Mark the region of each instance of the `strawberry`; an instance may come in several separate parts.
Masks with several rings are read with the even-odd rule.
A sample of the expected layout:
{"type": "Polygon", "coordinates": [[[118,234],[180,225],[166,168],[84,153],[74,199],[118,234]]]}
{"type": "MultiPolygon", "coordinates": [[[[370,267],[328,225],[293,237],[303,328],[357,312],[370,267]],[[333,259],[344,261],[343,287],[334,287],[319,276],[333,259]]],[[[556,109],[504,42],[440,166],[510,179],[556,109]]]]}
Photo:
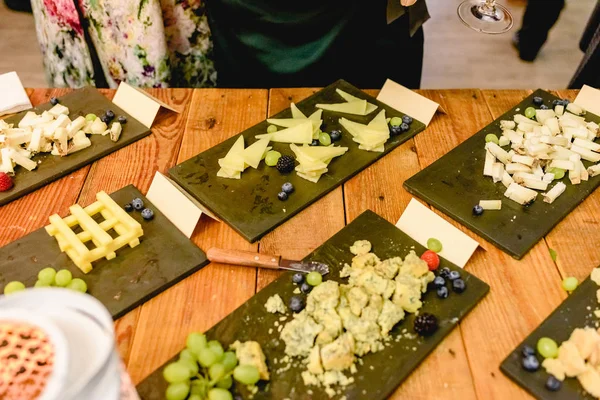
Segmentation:
{"type": "Polygon", "coordinates": [[[420,258],[426,262],[430,271],[434,271],[435,270],[439,267],[440,261],[439,256],[434,252],[430,250],[427,250],[422,254],[420,258]]]}
{"type": "Polygon", "coordinates": [[[3,172],[0,172],[0,192],[2,192],[7,191],[13,187],[13,182],[10,176],[3,172]]]}

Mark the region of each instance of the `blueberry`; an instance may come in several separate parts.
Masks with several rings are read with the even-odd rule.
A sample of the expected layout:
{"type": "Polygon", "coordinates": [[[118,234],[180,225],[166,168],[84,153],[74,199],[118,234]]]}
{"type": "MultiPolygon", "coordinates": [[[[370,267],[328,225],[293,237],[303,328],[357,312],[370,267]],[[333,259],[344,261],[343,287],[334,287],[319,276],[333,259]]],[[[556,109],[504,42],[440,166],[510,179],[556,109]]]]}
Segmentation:
{"type": "Polygon", "coordinates": [[[457,271],[450,271],[448,275],[448,279],[453,281],[460,278],[460,273],[457,271]]]}
{"type": "Polygon", "coordinates": [[[127,118],[124,116],[119,116],[118,119],[117,119],[120,124],[126,124],[127,122],[127,118]]]}
{"type": "Polygon", "coordinates": [[[540,109],[543,110],[547,110],[550,108],[544,104],[542,104],[541,106],[540,104],[540,109]]]}
{"type": "Polygon", "coordinates": [[[318,139],[314,139],[311,143],[311,146],[319,146],[320,143],[318,139]]]}
{"type": "Polygon", "coordinates": [[[454,280],[452,286],[454,292],[459,293],[463,293],[466,289],[466,284],[463,280],[459,278],[454,280]]]}
{"type": "Polygon", "coordinates": [[[134,209],[139,211],[143,209],[144,208],[144,204],[141,198],[136,198],[132,200],[131,205],[132,205],[134,209]]]}
{"type": "Polygon", "coordinates": [[[563,99],[560,101],[562,105],[566,107],[570,102],[568,99],[563,99]]]}
{"type": "Polygon", "coordinates": [[[448,267],[444,267],[440,270],[439,274],[442,278],[447,279],[448,278],[450,273],[450,269],[448,267]]]}
{"type": "Polygon", "coordinates": [[[154,217],[154,213],[151,209],[147,208],[146,208],[141,211],[141,216],[146,220],[152,220],[154,217]]]}
{"type": "Polygon", "coordinates": [[[305,282],[303,283],[302,283],[300,288],[301,292],[307,294],[311,292],[313,287],[305,282]]]}
{"type": "Polygon", "coordinates": [[[525,357],[535,355],[536,352],[534,348],[528,345],[524,345],[521,351],[521,352],[524,358],[525,357]]]}
{"type": "Polygon", "coordinates": [[[278,199],[282,201],[284,201],[288,199],[288,195],[287,193],[282,191],[278,193],[278,199]]]}
{"type": "Polygon", "coordinates": [[[437,289],[437,296],[440,298],[444,299],[448,297],[449,296],[449,292],[447,287],[443,286],[437,289]]]}
{"type": "Polygon", "coordinates": [[[561,387],[562,386],[562,382],[556,378],[554,376],[550,375],[547,380],[545,386],[548,390],[553,391],[558,391],[561,387]]]}
{"type": "Polygon", "coordinates": [[[332,130],[330,134],[331,140],[335,142],[341,139],[342,133],[340,130],[332,130]]]}
{"type": "Polygon", "coordinates": [[[113,111],[111,110],[107,110],[105,113],[105,114],[108,118],[112,120],[113,119],[115,118],[115,115],[113,111]]]}
{"type": "Polygon", "coordinates": [[[100,118],[102,122],[103,122],[108,125],[110,123],[111,119],[106,115],[102,115],[100,118]]]}
{"type": "Polygon", "coordinates": [[[534,355],[529,355],[531,356],[524,357],[522,360],[522,366],[526,371],[530,372],[534,372],[538,370],[540,366],[540,364],[536,356],[534,355]]]}
{"type": "Polygon", "coordinates": [[[413,120],[410,116],[406,115],[402,117],[403,122],[407,124],[408,125],[410,125],[413,121],[413,120]]]}
{"type": "Polygon", "coordinates": [[[290,300],[289,306],[290,308],[293,312],[299,312],[303,310],[305,306],[303,297],[298,296],[292,296],[290,300]]]}
{"type": "Polygon", "coordinates": [[[562,104],[561,100],[556,99],[552,101],[552,105],[555,106],[560,105],[562,104]]]}
{"type": "Polygon", "coordinates": [[[401,127],[399,126],[390,126],[390,135],[392,136],[396,136],[402,133],[403,132],[401,127]]]}
{"type": "Polygon", "coordinates": [[[287,182],[282,185],[282,192],[285,192],[286,194],[290,194],[294,192],[294,186],[289,182],[287,182]]]}
{"type": "Polygon", "coordinates": [[[129,212],[133,211],[134,208],[133,207],[131,203],[128,203],[124,205],[124,207],[125,211],[129,212]]]}
{"type": "Polygon", "coordinates": [[[533,97],[533,104],[539,106],[543,104],[543,99],[541,97],[537,96],[533,97]]]}
{"type": "Polygon", "coordinates": [[[301,284],[303,283],[305,278],[303,273],[298,273],[300,272],[296,273],[292,276],[292,282],[295,284],[301,284]]]}
{"type": "Polygon", "coordinates": [[[59,102],[58,98],[54,97],[53,96],[50,100],[50,102],[53,106],[59,104],[59,102]]]}
{"type": "Polygon", "coordinates": [[[484,211],[482,207],[478,204],[473,207],[473,215],[478,216],[482,215],[484,211]]]}
{"type": "Polygon", "coordinates": [[[403,122],[400,126],[401,132],[406,132],[408,131],[410,127],[409,126],[406,122],[403,122]]]}
{"type": "Polygon", "coordinates": [[[445,280],[442,276],[437,276],[433,281],[433,283],[434,287],[439,288],[445,286],[446,281],[445,280]]]}

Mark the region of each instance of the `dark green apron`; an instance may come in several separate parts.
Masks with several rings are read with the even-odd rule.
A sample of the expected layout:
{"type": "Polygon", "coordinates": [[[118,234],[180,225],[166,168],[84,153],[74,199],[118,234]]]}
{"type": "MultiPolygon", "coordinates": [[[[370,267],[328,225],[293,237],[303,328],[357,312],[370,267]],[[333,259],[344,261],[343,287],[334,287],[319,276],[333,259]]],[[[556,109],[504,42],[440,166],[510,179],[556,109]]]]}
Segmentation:
{"type": "Polygon", "coordinates": [[[420,73],[422,62],[422,32],[419,27],[428,17],[424,0],[420,0],[401,17],[388,26],[386,16],[387,0],[208,0],[206,4],[214,43],[214,53],[219,87],[276,87],[325,86],[342,77],[359,86],[382,83],[393,68],[385,63],[402,63],[408,66],[414,57],[420,73]],[[403,46],[414,40],[411,46],[403,46]]]}

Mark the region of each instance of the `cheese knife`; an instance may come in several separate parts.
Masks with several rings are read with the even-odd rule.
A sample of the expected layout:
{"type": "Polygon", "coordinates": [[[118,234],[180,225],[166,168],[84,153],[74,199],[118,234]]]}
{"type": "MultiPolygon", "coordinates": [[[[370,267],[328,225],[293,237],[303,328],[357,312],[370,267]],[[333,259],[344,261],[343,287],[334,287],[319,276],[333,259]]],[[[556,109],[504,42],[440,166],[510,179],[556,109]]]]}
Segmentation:
{"type": "Polygon", "coordinates": [[[228,250],[216,248],[210,248],[207,253],[208,259],[212,262],[253,267],[257,267],[271,269],[279,269],[288,270],[305,273],[316,271],[324,275],[329,274],[329,266],[323,263],[314,261],[296,261],[284,259],[280,256],[269,255],[239,250],[228,250]]]}

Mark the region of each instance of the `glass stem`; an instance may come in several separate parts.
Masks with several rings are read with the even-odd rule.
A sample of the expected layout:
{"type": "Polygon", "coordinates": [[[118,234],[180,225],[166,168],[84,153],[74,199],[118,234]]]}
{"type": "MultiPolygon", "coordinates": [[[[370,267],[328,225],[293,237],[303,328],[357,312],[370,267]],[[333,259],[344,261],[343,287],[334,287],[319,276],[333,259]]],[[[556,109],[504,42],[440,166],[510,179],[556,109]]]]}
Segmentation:
{"type": "Polygon", "coordinates": [[[485,0],[485,2],[480,5],[479,10],[482,14],[489,16],[495,16],[496,13],[495,0],[485,0]]]}

